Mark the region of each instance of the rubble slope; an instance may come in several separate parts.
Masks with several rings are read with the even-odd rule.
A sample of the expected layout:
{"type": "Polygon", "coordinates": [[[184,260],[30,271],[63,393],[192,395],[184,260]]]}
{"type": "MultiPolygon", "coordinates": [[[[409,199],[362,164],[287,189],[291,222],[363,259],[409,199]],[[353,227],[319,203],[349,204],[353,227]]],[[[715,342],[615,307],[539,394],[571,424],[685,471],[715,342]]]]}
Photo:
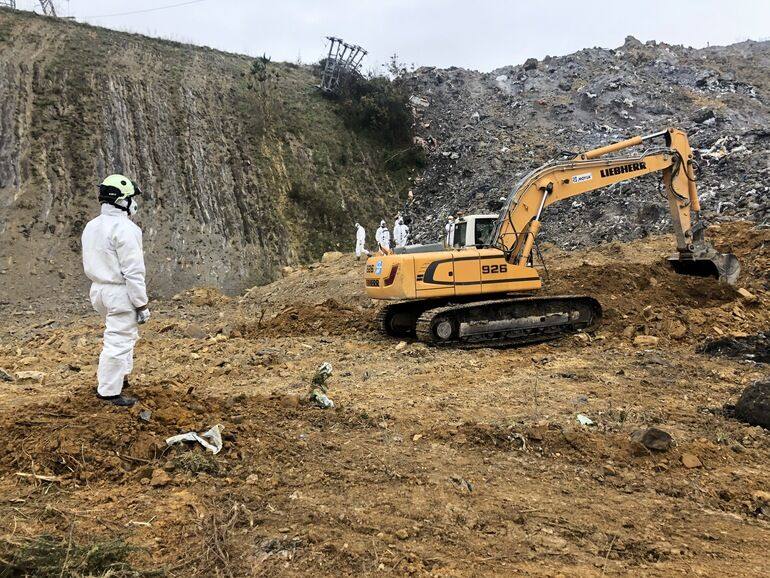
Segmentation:
{"type": "MultiPolygon", "coordinates": [[[[642,134],[649,134],[674,125],[688,131],[698,166],[699,190],[705,216],[713,220],[744,218],[767,224],[770,219],[768,176],[770,152],[770,42],[745,42],[729,46],[695,49],[652,42],[644,44],[631,37],[618,49],[590,48],[562,57],[549,57],[484,73],[456,68],[445,69],[420,68],[406,79],[412,91],[419,137],[428,150],[428,167],[415,186],[412,210],[418,240],[432,241],[446,216],[459,210],[488,212],[522,175],[549,160],[642,134]]],[[[542,236],[564,247],[578,247],[616,239],[627,240],[665,229],[669,222],[666,203],[660,196],[660,176],[650,175],[552,206],[546,211],[542,236]]]]}

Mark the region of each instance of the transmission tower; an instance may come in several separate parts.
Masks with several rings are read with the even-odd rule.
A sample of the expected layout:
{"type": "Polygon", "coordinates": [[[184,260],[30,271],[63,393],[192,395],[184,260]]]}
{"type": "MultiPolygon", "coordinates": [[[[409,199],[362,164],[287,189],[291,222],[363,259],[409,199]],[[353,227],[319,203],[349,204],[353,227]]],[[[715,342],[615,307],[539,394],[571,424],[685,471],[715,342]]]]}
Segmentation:
{"type": "Polygon", "coordinates": [[[12,9],[16,9],[16,4],[15,0],[0,0],[0,7],[8,7],[12,9]]]}
{"type": "Polygon", "coordinates": [[[326,38],[330,41],[329,52],[326,59],[320,86],[321,90],[327,93],[336,93],[339,91],[341,78],[357,71],[367,51],[359,46],[345,43],[342,39],[330,36],[326,38]]]}
{"type": "Polygon", "coordinates": [[[57,16],[53,0],[40,0],[40,4],[44,15],[56,17],[57,16]]]}

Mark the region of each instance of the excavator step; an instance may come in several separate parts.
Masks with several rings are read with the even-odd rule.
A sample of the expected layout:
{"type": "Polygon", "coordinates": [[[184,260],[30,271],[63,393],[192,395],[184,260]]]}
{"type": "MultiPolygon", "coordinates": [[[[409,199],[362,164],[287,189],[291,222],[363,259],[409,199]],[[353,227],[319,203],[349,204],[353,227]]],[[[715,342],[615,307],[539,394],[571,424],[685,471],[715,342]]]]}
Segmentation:
{"type": "Polygon", "coordinates": [[[417,319],[415,332],[419,340],[433,345],[458,346],[463,348],[516,346],[548,341],[581,331],[587,331],[597,327],[601,319],[602,310],[598,300],[587,296],[549,296],[539,297],[511,298],[449,305],[425,310],[417,319]]]}

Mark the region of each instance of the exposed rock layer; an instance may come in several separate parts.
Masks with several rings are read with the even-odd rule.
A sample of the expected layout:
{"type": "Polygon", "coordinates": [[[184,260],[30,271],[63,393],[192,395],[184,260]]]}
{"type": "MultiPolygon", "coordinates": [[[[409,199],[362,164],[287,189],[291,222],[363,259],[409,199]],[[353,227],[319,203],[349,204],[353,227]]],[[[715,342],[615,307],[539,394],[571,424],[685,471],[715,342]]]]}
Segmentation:
{"type": "Polygon", "coordinates": [[[166,296],[193,285],[215,285],[230,292],[276,278],[282,265],[319,258],[326,249],[353,243],[355,219],[374,228],[385,208],[396,206],[404,175],[387,171],[384,160],[393,154],[345,128],[332,103],[319,95],[311,68],[284,64],[268,64],[268,80],[261,82],[251,74],[251,58],[3,10],[0,17],[0,301],[13,302],[83,286],[79,239],[84,224],[99,211],[95,200],[97,183],[107,174],[120,171],[135,179],[146,191],[137,220],[143,228],[151,291],[166,296]]]}

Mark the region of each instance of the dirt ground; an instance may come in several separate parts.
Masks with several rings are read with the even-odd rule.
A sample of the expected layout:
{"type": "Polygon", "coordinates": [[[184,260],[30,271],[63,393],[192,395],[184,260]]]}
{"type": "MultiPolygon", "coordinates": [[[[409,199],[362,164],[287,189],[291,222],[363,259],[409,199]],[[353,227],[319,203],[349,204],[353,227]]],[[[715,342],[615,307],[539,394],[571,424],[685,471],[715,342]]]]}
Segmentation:
{"type": "Polygon", "coordinates": [[[606,312],[597,332],[520,349],[453,350],[394,341],[378,334],[371,321],[377,308],[360,291],[362,266],[350,256],[299,270],[277,282],[232,299],[202,288],[156,304],[137,348],[132,390],[142,402],[130,410],[107,407],[92,397],[100,338],[99,320],[82,306],[54,311],[44,303],[11,312],[0,340],[0,365],[13,381],[0,381],[0,544],[0,561],[9,568],[9,556],[28,541],[47,534],[71,545],[118,538],[135,547],[128,559],[135,570],[161,570],[171,576],[359,576],[363,575],[466,576],[734,575],[767,576],[770,537],[770,432],[735,420],[723,411],[749,383],[768,374],[767,366],[750,360],[698,354],[701,344],[716,337],[750,335],[770,328],[770,231],[733,223],[712,231],[719,247],[733,249],[744,264],[740,284],[755,300],[708,279],[676,277],[664,263],[673,239],[662,236],[573,254],[547,249],[548,292],[594,294],[606,312]],[[166,436],[222,424],[225,448],[215,457],[191,446],[165,447],[166,436]],[[314,369],[326,360],[334,366],[329,392],[337,407],[323,411],[304,401],[314,369]],[[675,442],[668,451],[652,452],[630,439],[633,431],[653,426],[669,432],[675,442]],[[592,426],[578,424],[578,413],[591,418],[592,426]]]}

